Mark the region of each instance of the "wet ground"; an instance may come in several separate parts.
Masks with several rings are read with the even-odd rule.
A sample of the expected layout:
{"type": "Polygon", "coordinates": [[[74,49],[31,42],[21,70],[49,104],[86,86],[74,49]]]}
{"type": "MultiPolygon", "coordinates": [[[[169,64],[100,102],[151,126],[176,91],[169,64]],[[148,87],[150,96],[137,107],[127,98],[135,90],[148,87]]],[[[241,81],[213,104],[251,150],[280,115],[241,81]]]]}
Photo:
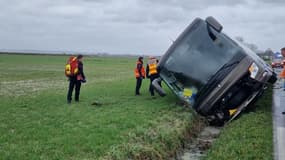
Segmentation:
{"type": "MultiPolygon", "coordinates": [[[[285,111],[285,90],[284,92],[282,87],[283,83],[283,80],[278,80],[274,86],[273,103],[273,114],[274,134],[274,148],[275,154],[274,152],[275,160],[285,160],[285,115],[281,113],[285,111]]],[[[276,72],[279,73],[281,69],[277,69],[276,72]]]]}
{"type": "Polygon", "coordinates": [[[205,127],[193,141],[189,147],[188,145],[188,147],[180,157],[179,160],[200,160],[207,152],[207,151],[211,146],[213,142],[218,136],[220,132],[220,128],[216,127],[206,126],[208,127],[205,127]]]}

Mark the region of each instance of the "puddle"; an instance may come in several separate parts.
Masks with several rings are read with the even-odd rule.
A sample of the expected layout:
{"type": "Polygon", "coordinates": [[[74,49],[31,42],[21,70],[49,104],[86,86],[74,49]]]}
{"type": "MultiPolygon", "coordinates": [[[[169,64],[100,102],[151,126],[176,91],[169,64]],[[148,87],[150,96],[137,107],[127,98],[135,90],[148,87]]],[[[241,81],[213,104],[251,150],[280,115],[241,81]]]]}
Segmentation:
{"type": "Polygon", "coordinates": [[[184,150],[184,151],[181,156],[176,159],[178,160],[199,160],[203,158],[207,152],[207,150],[211,147],[214,140],[219,136],[221,128],[209,126],[206,126],[191,143],[189,146],[186,147],[189,149],[184,150]]]}

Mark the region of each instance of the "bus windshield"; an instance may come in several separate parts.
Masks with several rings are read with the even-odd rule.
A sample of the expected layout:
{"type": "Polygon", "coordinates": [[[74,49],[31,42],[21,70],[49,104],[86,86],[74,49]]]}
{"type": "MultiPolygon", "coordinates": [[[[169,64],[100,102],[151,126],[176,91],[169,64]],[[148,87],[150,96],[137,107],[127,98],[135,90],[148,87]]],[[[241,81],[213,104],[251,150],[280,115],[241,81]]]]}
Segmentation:
{"type": "Polygon", "coordinates": [[[165,60],[162,64],[161,69],[161,76],[166,82],[177,94],[182,91],[186,88],[194,88],[194,92],[198,92],[222,67],[234,58],[238,56],[243,56],[244,54],[241,48],[232,40],[222,33],[217,32],[209,26],[207,25],[205,21],[200,20],[193,24],[191,28],[183,35],[180,41],[176,42],[175,46],[171,48],[169,56],[165,60]]]}

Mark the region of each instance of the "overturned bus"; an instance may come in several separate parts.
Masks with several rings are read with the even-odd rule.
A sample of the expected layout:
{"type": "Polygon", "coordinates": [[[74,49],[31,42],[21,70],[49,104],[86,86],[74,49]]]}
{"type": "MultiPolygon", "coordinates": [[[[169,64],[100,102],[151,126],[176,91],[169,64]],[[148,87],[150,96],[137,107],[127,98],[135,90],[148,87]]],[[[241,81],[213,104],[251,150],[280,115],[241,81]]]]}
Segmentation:
{"type": "Polygon", "coordinates": [[[209,122],[213,124],[222,124],[234,118],[251,103],[255,102],[262,94],[268,84],[273,84],[278,79],[272,68],[252,51],[239,42],[232,39],[222,32],[222,25],[211,16],[205,19],[196,18],[174,42],[160,60],[158,67],[160,77],[153,82],[153,86],[162,97],[165,93],[158,83],[161,80],[182,100],[194,109],[201,115],[206,117],[209,122]]]}

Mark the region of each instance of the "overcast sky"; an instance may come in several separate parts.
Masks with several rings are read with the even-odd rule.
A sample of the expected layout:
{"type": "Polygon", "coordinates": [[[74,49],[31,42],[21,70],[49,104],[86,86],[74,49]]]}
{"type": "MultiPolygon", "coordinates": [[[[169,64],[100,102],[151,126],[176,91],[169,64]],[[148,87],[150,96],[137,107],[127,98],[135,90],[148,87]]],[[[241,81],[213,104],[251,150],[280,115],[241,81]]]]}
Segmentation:
{"type": "Polygon", "coordinates": [[[210,15],[213,16],[223,24],[224,28],[224,32],[232,37],[241,36],[248,42],[254,43],[261,49],[271,48],[276,51],[285,46],[285,1],[281,0],[247,0],[242,1],[216,0],[148,0],[0,0],[0,49],[9,49],[58,50],[80,51],[97,52],[107,52],[120,54],[124,53],[133,54],[149,54],[160,55],[164,53],[171,43],[171,39],[175,39],[195,17],[205,18],[210,15]]]}

